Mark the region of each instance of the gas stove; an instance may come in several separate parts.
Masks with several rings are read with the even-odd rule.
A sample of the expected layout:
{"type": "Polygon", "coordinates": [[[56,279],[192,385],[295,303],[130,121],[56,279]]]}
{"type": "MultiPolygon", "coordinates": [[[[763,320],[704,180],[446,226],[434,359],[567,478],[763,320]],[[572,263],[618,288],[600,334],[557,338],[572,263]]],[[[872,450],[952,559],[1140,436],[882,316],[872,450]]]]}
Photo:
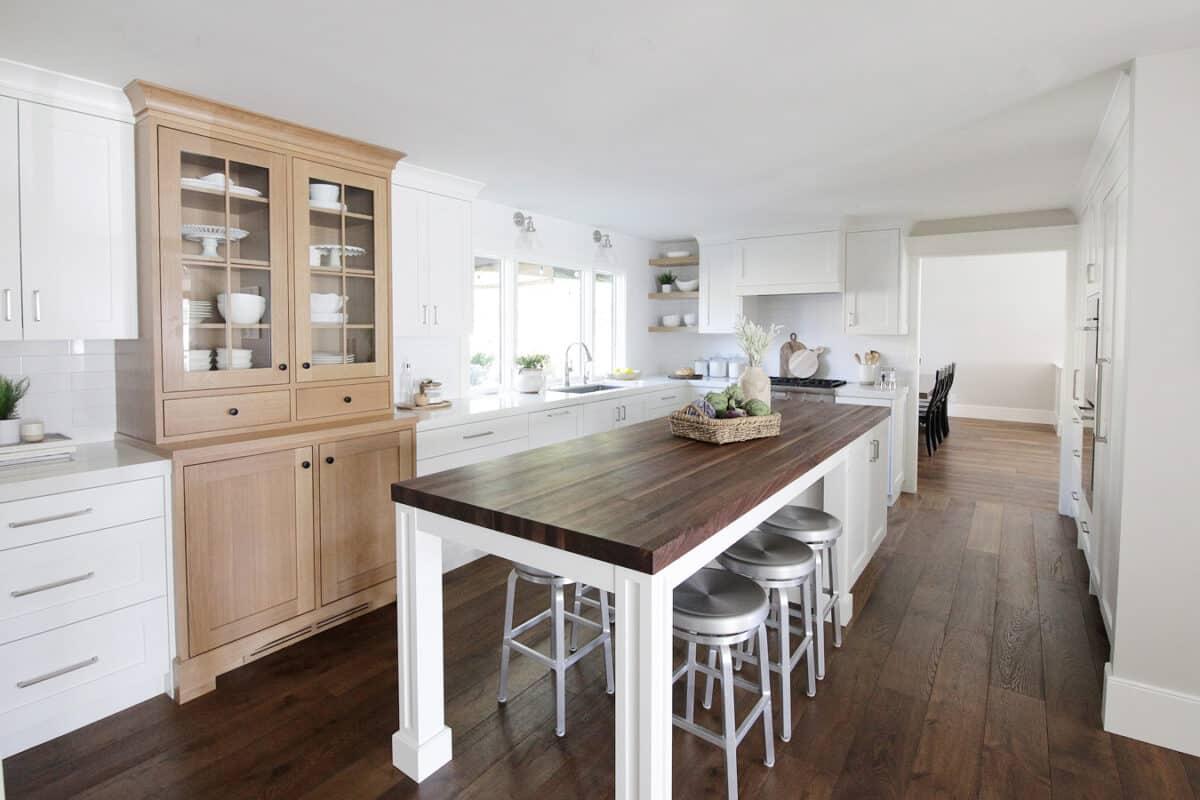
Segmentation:
{"type": "Polygon", "coordinates": [[[835,388],[845,385],[846,381],[837,379],[771,377],[771,387],[773,393],[784,393],[780,397],[791,396],[799,400],[811,402],[831,403],[835,402],[835,388]]]}

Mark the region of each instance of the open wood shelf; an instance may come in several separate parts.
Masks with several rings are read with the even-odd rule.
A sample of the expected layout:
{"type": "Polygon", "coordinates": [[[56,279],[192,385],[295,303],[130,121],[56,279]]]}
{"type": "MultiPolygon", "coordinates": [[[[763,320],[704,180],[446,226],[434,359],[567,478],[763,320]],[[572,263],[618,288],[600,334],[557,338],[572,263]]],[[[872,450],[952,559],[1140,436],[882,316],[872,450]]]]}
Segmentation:
{"type": "Polygon", "coordinates": [[[374,279],[375,275],[374,270],[368,270],[348,268],[343,271],[338,269],[319,267],[310,267],[310,273],[316,275],[339,277],[344,274],[351,277],[360,277],[374,279]]]}
{"type": "MultiPolygon", "coordinates": [[[[187,327],[195,329],[224,329],[227,323],[218,322],[213,323],[189,323],[187,327]]],[[[242,324],[230,323],[229,327],[237,329],[270,329],[270,324],[242,324]]]]}
{"type": "MultiPolygon", "coordinates": [[[[222,268],[227,265],[223,258],[211,259],[199,256],[185,255],[181,260],[184,265],[222,268]]],[[[247,269],[268,270],[272,267],[269,261],[249,259],[230,259],[229,266],[236,269],[247,269]]]]}
{"type": "Polygon", "coordinates": [[[648,298],[652,300],[691,300],[698,299],[700,295],[698,291],[686,292],[679,291],[666,293],[662,292],[654,292],[648,293],[648,298]]]}
{"type": "Polygon", "coordinates": [[[359,213],[326,208],[316,207],[310,205],[309,210],[316,213],[329,214],[335,216],[340,216],[344,214],[345,218],[369,221],[373,220],[373,215],[359,213]]]}
{"type": "MultiPolygon", "coordinates": [[[[225,191],[222,189],[211,189],[187,186],[183,186],[182,191],[187,192],[209,195],[220,196],[225,196],[225,191]]],[[[234,193],[229,195],[231,200],[241,200],[265,204],[269,204],[269,198],[264,196],[254,196],[234,193]]]]}
{"type": "Polygon", "coordinates": [[[674,258],[658,258],[649,260],[649,266],[653,268],[662,267],[674,267],[699,266],[699,257],[697,255],[674,258]]]}
{"type": "Polygon", "coordinates": [[[338,329],[344,327],[347,329],[372,329],[376,326],[373,324],[355,324],[329,323],[310,323],[311,327],[315,329],[338,329]]]}
{"type": "Polygon", "coordinates": [[[697,326],[675,326],[671,327],[661,326],[648,326],[648,332],[655,332],[671,333],[678,332],[693,332],[698,330],[697,326]]]}

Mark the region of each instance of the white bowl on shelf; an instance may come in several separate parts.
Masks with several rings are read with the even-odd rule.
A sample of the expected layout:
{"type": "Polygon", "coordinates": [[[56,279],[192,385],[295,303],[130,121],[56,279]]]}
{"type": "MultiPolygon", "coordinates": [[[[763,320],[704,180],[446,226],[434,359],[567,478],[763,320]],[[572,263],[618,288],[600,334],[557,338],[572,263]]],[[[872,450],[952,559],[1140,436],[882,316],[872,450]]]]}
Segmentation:
{"type": "Polygon", "coordinates": [[[244,325],[258,324],[266,311],[266,298],[258,295],[243,293],[220,293],[217,297],[217,306],[223,318],[230,323],[244,325]]]}
{"type": "Polygon", "coordinates": [[[691,255],[691,250],[671,250],[666,252],[666,257],[671,258],[685,258],[691,255]]]}
{"type": "Polygon", "coordinates": [[[339,195],[340,187],[334,184],[320,183],[312,183],[310,186],[310,200],[324,205],[337,204],[339,200],[339,195]]]}
{"type": "Polygon", "coordinates": [[[664,315],[661,321],[663,327],[678,327],[682,321],[678,314],[672,314],[670,315],[664,315]]]}
{"type": "Polygon", "coordinates": [[[314,314],[327,314],[336,313],[341,311],[348,297],[335,293],[310,293],[310,311],[314,314]]]}
{"type": "Polygon", "coordinates": [[[683,314],[683,324],[690,327],[696,325],[698,317],[696,313],[691,312],[683,314]]]}
{"type": "Polygon", "coordinates": [[[698,279],[686,280],[677,280],[675,282],[676,287],[682,292],[691,292],[697,290],[699,283],[698,279]]]}

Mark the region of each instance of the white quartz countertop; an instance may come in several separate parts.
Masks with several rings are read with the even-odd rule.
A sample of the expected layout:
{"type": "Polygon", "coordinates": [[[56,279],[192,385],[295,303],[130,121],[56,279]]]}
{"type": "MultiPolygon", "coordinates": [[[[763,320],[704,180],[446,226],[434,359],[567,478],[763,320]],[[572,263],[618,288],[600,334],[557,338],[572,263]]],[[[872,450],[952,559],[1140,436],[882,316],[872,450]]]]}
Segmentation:
{"type": "Polygon", "coordinates": [[[865,385],[854,382],[848,382],[844,385],[835,389],[835,396],[874,399],[894,399],[898,395],[908,394],[908,384],[898,382],[896,388],[887,390],[879,389],[872,385],[865,385]]]}
{"type": "Polygon", "coordinates": [[[0,502],[22,497],[67,491],[106,480],[121,481],[157,476],[170,476],[170,461],[149,451],[124,442],[110,441],[106,442],[80,444],[70,460],[33,464],[0,466],[0,502]]]}
{"type": "Polygon", "coordinates": [[[396,413],[407,415],[415,412],[419,418],[417,432],[558,408],[574,406],[620,397],[650,393],[668,386],[682,385],[703,388],[707,390],[726,387],[730,382],[726,379],[675,380],[661,375],[634,381],[601,381],[612,388],[583,394],[574,394],[548,390],[535,394],[527,394],[510,391],[451,399],[451,407],[439,410],[396,413]]]}

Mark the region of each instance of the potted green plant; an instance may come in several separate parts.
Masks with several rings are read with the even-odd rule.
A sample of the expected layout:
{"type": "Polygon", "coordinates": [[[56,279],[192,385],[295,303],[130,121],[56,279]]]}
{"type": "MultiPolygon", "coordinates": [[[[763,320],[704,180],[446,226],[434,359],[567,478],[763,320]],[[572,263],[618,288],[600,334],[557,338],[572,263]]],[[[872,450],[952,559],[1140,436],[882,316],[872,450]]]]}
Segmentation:
{"type": "Polygon", "coordinates": [[[20,420],[17,414],[19,401],[27,394],[29,387],[29,378],[12,379],[6,376],[0,376],[0,445],[8,445],[20,443],[20,420]]]}
{"type": "Polygon", "coordinates": [[[660,291],[664,293],[669,293],[673,291],[673,285],[677,277],[670,269],[657,275],[656,279],[660,287],[660,291]]]}
{"type": "Polygon", "coordinates": [[[469,363],[470,367],[469,373],[470,377],[470,385],[475,386],[483,384],[487,378],[488,372],[495,360],[493,355],[482,352],[476,352],[472,356],[469,363]]]}
{"type": "Polygon", "coordinates": [[[544,371],[550,360],[549,356],[545,354],[530,354],[516,357],[515,362],[519,369],[516,376],[515,385],[516,391],[524,393],[537,393],[543,388],[545,380],[544,371]]]}

